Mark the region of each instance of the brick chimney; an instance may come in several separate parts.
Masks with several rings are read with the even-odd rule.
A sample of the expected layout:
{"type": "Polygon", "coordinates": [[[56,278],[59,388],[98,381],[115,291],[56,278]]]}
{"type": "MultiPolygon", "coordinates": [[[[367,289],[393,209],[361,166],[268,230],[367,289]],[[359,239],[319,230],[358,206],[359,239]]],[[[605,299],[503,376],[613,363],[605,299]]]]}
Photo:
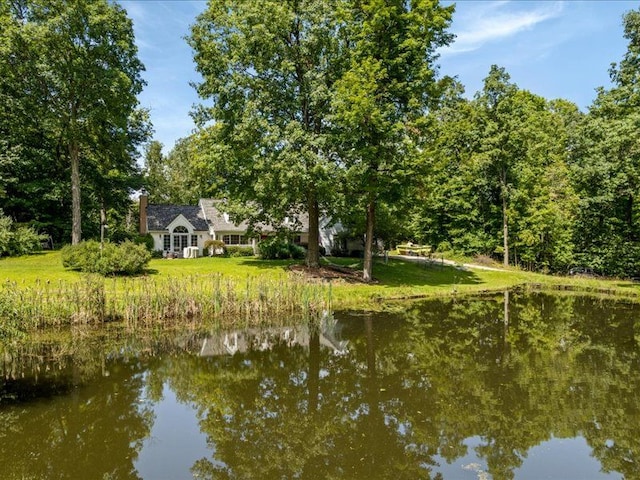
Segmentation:
{"type": "Polygon", "coordinates": [[[139,231],[140,235],[145,235],[148,233],[147,226],[147,216],[148,196],[144,193],[139,196],[139,231]]]}

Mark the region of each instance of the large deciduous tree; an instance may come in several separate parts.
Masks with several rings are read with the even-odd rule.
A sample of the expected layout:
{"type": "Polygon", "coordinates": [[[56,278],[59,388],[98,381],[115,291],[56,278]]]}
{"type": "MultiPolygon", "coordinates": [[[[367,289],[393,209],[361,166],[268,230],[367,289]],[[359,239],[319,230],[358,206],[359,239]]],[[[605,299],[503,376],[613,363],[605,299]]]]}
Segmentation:
{"type": "Polygon", "coordinates": [[[55,153],[57,145],[50,131],[44,112],[44,103],[37,93],[37,64],[22,30],[26,6],[21,2],[0,2],[0,208],[17,222],[30,222],[40,230],[45,231],[59,239],[68,229],[61,219],[69,217],[70,207],[62,193],[68,191],[68,175],[55,153]]]}
{"type": "Polygon", "coordinates": [[[454,7],[444,7],[432,0],[365,0],[360,2],[343,2],[339,11],[341,22],[339,37],[348,61],[347,69],[337,82],[334,90],[332,122],[339,139],[340,162],[346,173],[346,195],[363,206],[366,212],[366,226],[363,277],[365,281],[372,281],[372,273],[376,210],[379,203],[385,201],[394,202],[413,173],[413,165],[423,133],[423,118],[428,109],[440,96],[440,85],[437,80],[436,49],[449,43],[453,36],[445,32],[450,23],[454,7]]]}
{"type": "Polygon", "coordinates": [[[415,195],[418,200],[412,216],[412,227],[416,238],[444,249],[451,249],[468,254],[492,255],[499,252],[504,263],[516,263],[532,269],[565,270],[572,261],[572,229],[577,201],[570,180],[567,156],[574,146],[569,131],[581,120],[576,106],[561,100],[550,102],[512,84],[504,70],[493,66],[483,88],[472,101],[464,99],[459,85],[453,84],[441,106],[432,112],[434,136],[430,148],[425,150],[430,158],[430,174],[424,178],[415,195]]]}
{"type": "MultiPolygon", "coordinates": [[[[137,57],[131,21],[122,7],[106,0],[17,0],[2,10],[3,24],[9,26],[1,32],[0,69],[5,70],[20,58],[22,72],[30,74],[22,79],[22,85],[4,82],[2,94],[16,107],[9,111],[15,116],[31,108],[40,118],[29,123],[37,133],[48,147],[44,157],[68,167],[70,176],[72,215],[72,243],[79,243],[82,233],[82,186],[85,181],[101,206],[117,190],[126,193],[134,183],[129,180],[137,174],[135,165],[136,147],[148,134],[146,116],[138,110],[137,95],[145,84],[140,76],[143,66],[137,57]]],[[[30,139],[24,135],[15,135],[10,142],[30,139]]],[[[45,167],[46,160],[38,164],[45,167]]],[[[12,119],[5,117],[3,123],[12,119]]]]}
{"type": "Polygon", "coordinates": [[[513,97],[517,90],[516,86],[509,82],[510,78],[504,69],[493,65],[484,81],[484,89],[475,97],[481,112],[483,135],[477,158],[489,172],[489,177],[495,177],[502,216],[503,262],[505,266],[509,265],[509,202],[514,181],[516,166],[523,156],[521,145],[513,135],[513,110],[513,97]]]}
{"type": "Polygon", "coordinates": [[[599,88],[597,96],[579,131],[581,141],[572,156],[574,160],[573,170],[576,187],[581,197],[576,232],[576,245],[583,262],[601,272],[620,275],[638,275],[640,271],[640,222],[638,222],[640,187],[640,89],[640,11],[631,11],[624,16],[624,36],[629,42],[627,50],[622,60],[609,70],[613,86],[610,90],[599,88]]]}
{"type": "Polygon", "coordinates": [[[258,206],[251,212],[245,209],[244,214],[249,220],[277,224],[293,213],[306,211],[309,216],[309,237],[307,263],[313,268],[319,265],[319,217],[321,210],[326,210],[333,199],[333,185],[331,149],[327,142],[327,120],[332,86],[342,66],[336,45],[336,1],[330,0],[213,0],[193,27],[189,42],[194,49],[197,68],[204,79],[196,88],[203,99],[212,101],[212,106],[199,108],[195,115],[200,124],[213,123],[202,136],[207,151],[204,155],[211,166],[211,193],[243,206],[258,206]]]}

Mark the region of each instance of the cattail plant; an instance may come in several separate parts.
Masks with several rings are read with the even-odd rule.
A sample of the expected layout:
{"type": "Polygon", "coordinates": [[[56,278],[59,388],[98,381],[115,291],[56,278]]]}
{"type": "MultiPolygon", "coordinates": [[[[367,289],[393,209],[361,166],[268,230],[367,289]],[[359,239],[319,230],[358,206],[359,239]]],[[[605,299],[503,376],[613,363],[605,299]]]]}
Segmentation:
{"type": "Polygon", "coordinates": [[[98,275],[86,275],[78,282],[37,282],[32,286],[9,281],[0,284],[0,336],[9,336],[41,327],[75,324],[102,324],[106,322],[120,321],[132,328],[184,324],[191,322],[213,321],[217,326],[232,326],[242,322],[254,326],[272,323],[274,319],[299,314],[307,316],[331,309],[331,287],[324,284],[308,282],[292,276],[282,276],[275,279],[249,276],[244,279],[236,279],[218,274],[175,277],[149,277],[107,279],[98,275]]]}

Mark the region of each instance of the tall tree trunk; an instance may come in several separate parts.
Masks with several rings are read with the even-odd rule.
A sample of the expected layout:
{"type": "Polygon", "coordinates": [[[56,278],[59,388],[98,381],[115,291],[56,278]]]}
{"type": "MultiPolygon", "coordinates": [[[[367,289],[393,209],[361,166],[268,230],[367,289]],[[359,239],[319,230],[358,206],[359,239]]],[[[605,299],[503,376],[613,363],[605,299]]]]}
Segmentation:
{"type": "Polygon", "coordinates": [[[626,211],[628,230],[628,235],[629,240],[635,240],[633,208],[634,208],[634,199],[632,194],[630,194],[627,199],[626,211]]]}
{"type": "Polygon", "coordinates": [[[71,164],[71,179],[72,201],[72,237],[71,241],[73,246],[81,242],[81,195],[79,146],[75,141],[71,141],[69,145],[69,152],[71,164]]]}
{"type": "Polygon", "coordinates": [[[100,218],[100,250],[102,251],[104,246],[105,236],[105,230],[107,226],[107,222],[106,211],[103,198],[101,199],[100,218]]]}
{"type": "Polygon", "coordinates": [[[505,267],[509,266],[509,254],[508,231],[507,202],[506,172],[503,172],[502,179],[502,202],[503,224],[503,263],[505,267]]]}
{"type": "Polygon", "coordinates": [[[309,362],[308,385],[308,406],[309,404],[308,414],[312,415],[317,412],[319,400],[320,365],[320,326],[313,326],[310,333],[309,348],[309,362]]]}
{"type": "Polygon", "coordinates": [[[372,274],[373,262],[373,243],[375,223],[375,199],[373,194],[371,194],[367,206],[366,225],[365,248],[364,253],[363,276],[363,280],[366,282],[371,282],[373,278],[372,274]]]}
{"type": "Polygon", "coordinates": [[[309,230],[308,235],[307,267],[315,269],[319,267],[319,207],[315,191],[311,190],[309,191],[308,198],[309,230]]]}

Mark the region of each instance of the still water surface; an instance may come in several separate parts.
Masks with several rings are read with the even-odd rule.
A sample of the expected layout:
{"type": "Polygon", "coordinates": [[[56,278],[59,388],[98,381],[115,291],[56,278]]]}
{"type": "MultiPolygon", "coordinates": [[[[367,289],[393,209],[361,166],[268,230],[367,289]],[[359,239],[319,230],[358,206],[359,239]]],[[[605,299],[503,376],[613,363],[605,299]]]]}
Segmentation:
{"type": "Polygon", "coordinates": [[[133,339],[116,330],[72,331],[55,337],[44,336],[24,344],[2,347],[0,393],[0,479],[426,479],[640,479],[640,309],[634,305],[585,297],[511,293],[476,299],[449,299],[411,305],[396,314],[342,314],[327,320],[317,332],[304,327],[280,327],[267,330],[240,330],[214,334],[186,333],[133,339]]]}

